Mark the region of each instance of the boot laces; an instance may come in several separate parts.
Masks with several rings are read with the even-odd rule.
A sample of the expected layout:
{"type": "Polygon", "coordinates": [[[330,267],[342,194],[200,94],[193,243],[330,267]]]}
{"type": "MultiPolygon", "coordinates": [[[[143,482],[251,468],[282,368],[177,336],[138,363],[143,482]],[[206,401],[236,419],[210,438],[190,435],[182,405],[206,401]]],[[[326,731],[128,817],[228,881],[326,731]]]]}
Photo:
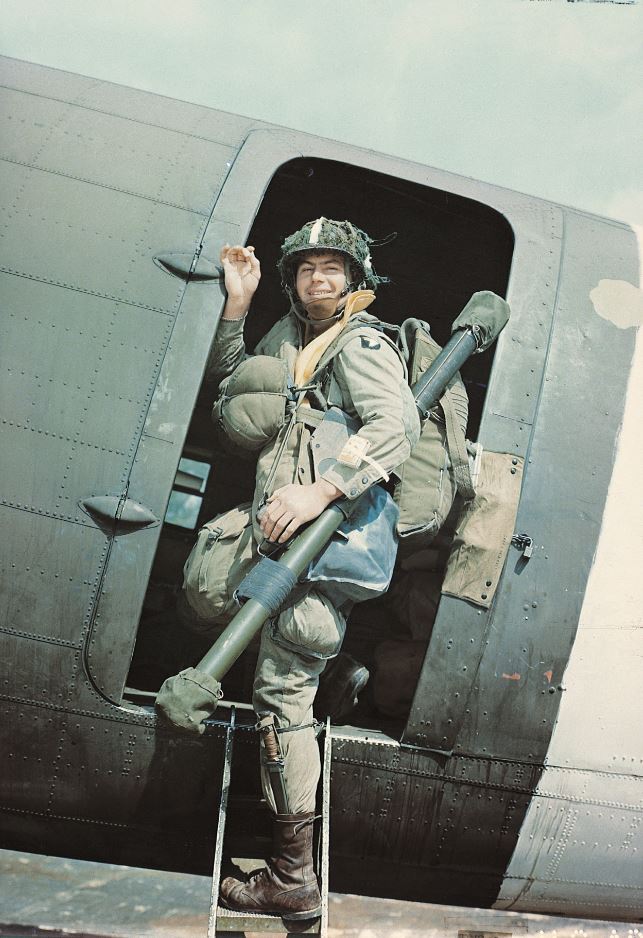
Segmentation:
{"type": "Polygon", "coordinates": [[[269,864],[265,867],[261,867],[249,873],[246,881],[248,884],[263,876],[264,874],[268,874],[272,872],[270,865],[269,864]]]}

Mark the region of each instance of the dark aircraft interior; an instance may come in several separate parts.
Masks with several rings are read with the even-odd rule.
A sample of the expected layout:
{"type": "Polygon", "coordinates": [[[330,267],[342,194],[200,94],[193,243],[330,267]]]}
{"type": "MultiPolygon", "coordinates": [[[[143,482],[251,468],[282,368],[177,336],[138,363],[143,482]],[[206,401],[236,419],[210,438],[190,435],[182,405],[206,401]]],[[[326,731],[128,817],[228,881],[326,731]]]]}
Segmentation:
{"type": "MultiPolygon", "coordinates": [[[[287,310],[276,267],[282,239],[311,218],[349,218],[383,244],[372,249],[374,269],[391,280],[379,288],[372,310],[385,322],[398,323],[411,316],[429,321],[434,338],[442,345],[449,339],[451,324],[473,293],[484,288],[506,296],[514,242],[512,229],[503,215],[483,204],[440,190],[335,161],[299,158],[284,164],[270,181],[246,243],[253,244],[262,265],[262,282],[246,325],[246,342],[249,350],[287,310]]],[[[160,538],[144,604],[125,694],[132,703],[149,704],[165,678],[199,662],[213,641],[191,633],[183,624],[189,612],[181,595],[183,566],[200,526],[221,512],[252,498],[254,463],[224,454],[209,415],[218,390],[204,381],[194,410],[160,538]]],[[[350,725],[399,737],[406,721],[435,616],[452,533],[449,520],[427,550],[401,553],[391,588],[384,597],[356,605],[350,617],[343,649],[370,668],[371,678],[356,710],[350,715],[350,725]]],[[[461,372],[469,395],[468,438],[476,441],[493,359],[493,348],[469,360],[461,372]]],[[[256,653],[251,648],[237,662],[223,683],[225,699],[250,705],[256,653]]]]}

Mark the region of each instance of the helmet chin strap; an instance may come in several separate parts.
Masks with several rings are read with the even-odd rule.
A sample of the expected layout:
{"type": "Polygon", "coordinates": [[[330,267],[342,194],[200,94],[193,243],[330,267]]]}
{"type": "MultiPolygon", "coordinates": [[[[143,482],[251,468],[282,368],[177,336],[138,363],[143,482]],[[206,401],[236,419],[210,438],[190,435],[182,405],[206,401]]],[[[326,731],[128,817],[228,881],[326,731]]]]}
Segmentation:
{"type": "Polygon", "coordinates": [[[343,302],[351,291],[350,284],[341,291],[337,300],[337,307],[332,316],[327,316],[323,319],[316,319],[308,315],[306,308],[299,298],[293,295],[293,291],[289,288],[286,289],[290,300],[290,307],[297,318],[308,326],[318,326],[322,324],[337,322],[341,318],[344,311],[345,302],[343,302]]]}
{"type": "Polygon", "coordinates": [[[299,298],[294,296],[291,288],[287,288],[287,292],[291,303],[291,309],[300,321],[313,326],[323,324],[329,324],[339,320],[343,314],[345,304],[345,300],[354,289],[360,289],[362,285],[356,287],[353,283],[348,283],[341,292],[338,298],[337,308],[334,314],[323,319],[314,319],[309,316],[304,305],[299,298]]]}

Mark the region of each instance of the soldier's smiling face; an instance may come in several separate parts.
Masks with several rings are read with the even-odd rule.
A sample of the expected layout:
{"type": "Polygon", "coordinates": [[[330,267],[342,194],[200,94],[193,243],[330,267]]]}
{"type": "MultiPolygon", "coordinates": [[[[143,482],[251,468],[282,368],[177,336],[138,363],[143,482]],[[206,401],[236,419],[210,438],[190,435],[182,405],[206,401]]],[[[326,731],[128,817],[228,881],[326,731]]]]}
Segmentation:
{"type": "Polygon", "coordinates": [[[327,252],[307,252],[297,269],[295,285],[297,294],[310,318],[322,321],[334,314],[347,282],[343,255],[337,252],[329,251],[327,252]]]}

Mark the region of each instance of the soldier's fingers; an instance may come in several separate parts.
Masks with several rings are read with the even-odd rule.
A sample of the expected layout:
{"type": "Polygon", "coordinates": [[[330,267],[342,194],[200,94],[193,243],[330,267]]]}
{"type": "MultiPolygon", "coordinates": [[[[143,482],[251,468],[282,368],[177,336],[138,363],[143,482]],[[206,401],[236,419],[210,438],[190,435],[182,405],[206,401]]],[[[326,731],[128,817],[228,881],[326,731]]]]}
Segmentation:
{"type": "Polygon", "coordinates": [[[246,249],[248,253],[248,258],[252,267],[259,266],[259,260],[256,254],[255,255],[255,250],[250,243],[246,249]]]}
{"type": "Polygon", "coordinates": [[[260,523],[260,527],[264,536],[268,539],[273,539],[272,535],[275,523],[264,516],[260,523]]]}
{"type": "Polygon", "coordinates": [[[273,530],[278,530],[280,534],[281,532],[291,519],[293,517],[293,513],[282,508],[277,511],[272,513],[272,518],[270,519],[274,522],[274,526],[273,530]]]}
{"type": "Polygon", "coordinates": [[[293,517],[286,527],[283,532],[279,538],[279,543],[285,543],[296,531],[300,525],[299,521],[293,517]]]}
{"type": "Polygon", "coordinates": [[[257,514],[257,519],[263,531],[266,524],[273,523],[270,512],[270,505],[264,505],[257,514]]]}
{"type": "Polygon", "coordinates": [[[231,247],[228,246],[227,250],[228,256],[232,259],[236,261],[248,260],[251,256],[247,250],[243,246],[239,245],[236,245],[231,247]]]}
{"type": "Polygon", "coordinates": [[[277,502],[267,503],[262,512],[261,521],[263,522],[274,523],[278,518],[282,512],[282,510],[277,502]]]}
{"type": "Polygon", "coordinates": [[[277,495],[273,494],[268,500],[265,509],[266,516],[276,520],[281,512],[281,503],[277,495]]]}
{"type": "Polygon", "coordinates": [[[288,528],[291,522],[294,520],[290,514],[283,514],[275,524],[269,536],[269,539],[274,542],[278,541],[282,542],[284,539],[283,534],[288,528]]]}
{"type": "Polygon", "coordinates": [[[292,515],[290,513],[286,518],[286,513],[283,507],[277,502],[273,502],[265,511],[262,515],[260,522],[260,526],[262,530],[267,536],[272,535],[277,527],[279,534],[292,515]],[[284,517],[285,519],[283,524],[279,524],[284,517]]]}
{"type": "Polygon", "coordinates": [[[296,506],[292,505],[288,490],[288,485],[275,491],[267,500],[266,513],[273,520],[277,520],[287,513],[291,518],[296,512],[296,506]]]}
{"type": "Polygon", "coordinates": [[[278,520],[286,515],[290,518],[295,514],[295,510],[287,497],[282,496],[270,505],[270,512],[273,519],[278,520]]]}

